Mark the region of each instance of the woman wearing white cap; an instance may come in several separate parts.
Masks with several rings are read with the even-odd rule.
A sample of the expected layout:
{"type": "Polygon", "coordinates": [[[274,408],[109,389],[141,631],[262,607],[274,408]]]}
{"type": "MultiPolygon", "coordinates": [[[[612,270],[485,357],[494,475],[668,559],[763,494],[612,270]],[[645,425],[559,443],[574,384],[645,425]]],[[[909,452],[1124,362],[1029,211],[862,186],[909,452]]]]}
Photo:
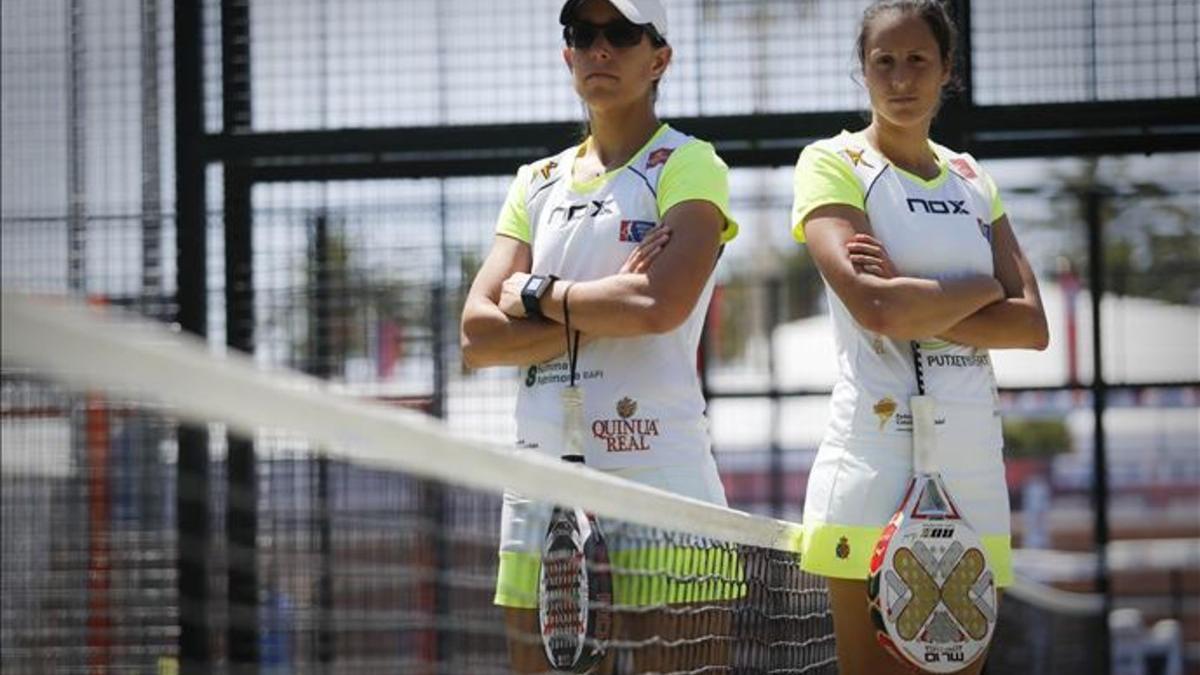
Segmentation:
{"type": "MultiPolygon", "coordinates": [[[[709,144],[672,129],[657,118],[654,107],[659,82],[671,62],[665,10],[658,0],[573,0],[565,3],[560,14],[566,44],[562,55],[588,112],[588,136],[581,144],[519,168],[499,217],[493,246],[471,288],[462,316],[463,359],[472,367],[519,365],[524,369],[517,407],[518,444],[558,457],[564,446],[564,390],[574,381],[583,397],[583,454],[589,467],[722,506],[726,499],[711,452],[695,358],[720,250],[738,231],[728,205],[727,168],[709,144]],[[583,335],[574,361],[568,357],[568,335],[583,335]]],[[[537,601],[541,550],[552,506],[511,494],[505,495],[496,603],[505,607],[510,637],[510,650],[515,671],[533,673],[549,669],[538,636],[537,601]]],[[[658,579],[651,590],[618,577],[614,581],[615,604],[671,604],[683,597],[679,584],[658,579]]],[[[654,669],[679,655],[649,655],[651,648],[635,653],[639,670],[654,669]]],[[[691,585],[688,600],[721,600],[691,585]]],[[[618,568],[621,551],[613,551],[613,566],[618,568]]],[[[641,626],[645,631],[662,633],[662,627],[641,626]]],[[[652,623],[653,612],[636,620],[652,623]]]]}

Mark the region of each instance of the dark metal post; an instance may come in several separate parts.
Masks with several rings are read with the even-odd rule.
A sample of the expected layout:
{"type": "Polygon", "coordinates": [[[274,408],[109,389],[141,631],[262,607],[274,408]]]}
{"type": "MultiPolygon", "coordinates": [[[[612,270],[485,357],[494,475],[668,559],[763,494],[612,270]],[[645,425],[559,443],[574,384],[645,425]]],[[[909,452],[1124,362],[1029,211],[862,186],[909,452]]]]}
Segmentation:
{"type": "Polygon", "coordinates": [[[1101,195],[1093,186],[1086,196],[1085,214],[1089,251],[1089,283],[1091,299],[1093,358],[1093,379],[1092,385],[1094,426],[1093,469],[1094,473],[1092,495],[1094,511],[1094,534],[1097,563],[1095,581],[1096,591],[1103,597],[1101,635],[1103,674],[1111,673],[1111,641],[1108,620],[1112,605],[1107,559],[1107,547],[1109,539],[1108,511],[1107,507],[1108,489],[1104,413],[1106,406],[1106,384],[1103,372],[1102,317],[1101,308],[1105,285],[1103,224],[1101,220],[1101,195]]]}
{"type": "MultiPolygon", "coordinates": [[[[203,99],[203,25],[201,4],[187,0],[176,0],[173,7],[174,45],[177,245],[177,319],[183,330],[202,337],[207,335],[207,274],[205,164],[200,152],[200,142],[204,134],[203,99]]],[[[208,573],[209,528],[208,515],[209,472],[208,435],[204,427],[185,425],[178,430],[178,456],[176,482],[176,524],[178,535],[177,584],[179,596],[179,646],[180,672],[184,675],[200,675],[209,671],[208,573]]]]}
{"type": "MultiPolygon", "coordinates": [[[[334,323],[332,313],[334,305],[332,273],[328,228],[329,216],[322,212],[313,219],[310,235],[310,264],[309,285],[313,304],[310,308],[310,351],[305,368],[310,375],[327,380],[333,373],[334,350],[332,342],[334,323]]],[[[329,459],[321,453],[316,459],[315,494],[315,525],[317,532],[318,571],[316,592],[317,619],[315,645],[317,663],[330,664],[334,657],[334,646],[332,617],[333,603],[332,560],[333,552],[329,484],[329,459]]]]}
{"type": "Polygon", "coordinates": [[[769,501],[772,515],[777,518],[783,518],[785,502],[784,488],[785,472],[781,439],[781,411],[782,399],[779,389],[773,340],[773,330],[780,322],[780,304],[782,300],[782,278],[774,276],[766,280],[767,292],[765,318],[765,333],[767,348],[769,387],[770,422],[769,431],[769,501]]]}
{"type": "Polygon", "coordinates": [[[158,0],[142,0],[140,18],[140,61],[142,100],[141,104],[142,130],[141,135],[142,261],[141,300],[139,311],[146,315],[161,319],[164,311],[162,293],[162,251],[161,242],[162,222],[159,96],[158,21],[158,0]]]}
{"type": "Polygon", "coordinates": [[[944,103],[935,120],[933,132],[939,142],[960,151],[971,151],[973,97],[971,15],[971,0],[954,0],[952,4],[952,14],[959,32],[957,60],[954,66],[959,88],[947,92],[944,103]]]}
{"type": "MultiPolygon", "coordinates": [[[[234,673],[257,673],[259,643],[257,549],[258,517],[256,463],[254,444],[248,437],[230,433],[228,440],[226,508],[228,625],[227,630],[228,659],[234,673]]],[[[226,343],[232,349],[252,354],[254,349],[254,294],[252,272],[252,249],[250,183],[234,165],[227,165],[225,173],[224,190],[226,343]]]]}
{"type": "Polygon", "coordinates": [[[72,293],[81,296],[86,293],[87,264],[86,177],[86,97],[84,91],[86,81],[84,19],[86,3],[74,0],[67,7],[67,37],[70,50],[67,89],[67,107],[66,180],[68,219],[67,226],[67,241],[68,287],[72,293]]]}
{"type": "MultiPolygon", "coordinates": [[[[228,440],[226,509],[228,625],[226,629],[228,658],[233,674],[249,674],[258,672],[259,650],[259,584],[257,566],[258,494],[255,448],[251,439],[231,433],[228,440]]],[[[255,346],[255,311],[254,307],[252,183],[239,162],[227,162],[224,174],[224,208],[226,343],[231,349],[253,354],[255,346]]],[[[251,131],[250,36],[249,4],[244,0],[221,0],[221,64],[223,129],[226,135],[251,131]]]]}

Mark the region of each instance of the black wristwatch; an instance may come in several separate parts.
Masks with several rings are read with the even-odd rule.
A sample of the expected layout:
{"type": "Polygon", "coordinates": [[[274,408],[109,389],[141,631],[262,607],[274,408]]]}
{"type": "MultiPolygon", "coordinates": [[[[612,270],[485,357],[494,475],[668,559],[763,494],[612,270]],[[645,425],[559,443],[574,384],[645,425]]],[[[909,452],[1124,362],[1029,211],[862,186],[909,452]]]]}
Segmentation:
{"type": "Polygon", "coordinates": [[[531,275],[526,282],[521,291],[521,298],[527,316],[531,318],[545,318],[540,306],[540,299],[547,293],[553,282],[558,278],[553,275],[531,275]]]}

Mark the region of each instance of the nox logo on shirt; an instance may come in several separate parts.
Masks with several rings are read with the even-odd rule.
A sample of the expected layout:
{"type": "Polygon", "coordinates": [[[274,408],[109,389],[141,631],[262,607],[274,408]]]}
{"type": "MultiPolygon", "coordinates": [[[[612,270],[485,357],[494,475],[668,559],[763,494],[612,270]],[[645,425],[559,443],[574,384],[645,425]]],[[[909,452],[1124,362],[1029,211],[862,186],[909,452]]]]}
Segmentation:
{"type": "Polygon", "coordinates": [[[549,224],[559,227],[565,227],[585,215],[590,218],[595,218],[599,216],[613,214],[613,199],[610,197],[604,200],[591,200],[587,202],[569,204],[557,206],[552,210],[549,219],[549,224]]]}
{"type": "Polygon", "coordinates": [[[652,221],[632,220],[621,220],[619,230],[619,241],[626,242],[641,242],[647,233],[658,224],[652,221]]]}
{"type": "Polygon", "coordinates": [[[907,203],[908,209],[912,212],[922,212],[930,214],[969,214],[964,205],[966,200],[944,200],[913,198],[907,198],[907,203]]]}

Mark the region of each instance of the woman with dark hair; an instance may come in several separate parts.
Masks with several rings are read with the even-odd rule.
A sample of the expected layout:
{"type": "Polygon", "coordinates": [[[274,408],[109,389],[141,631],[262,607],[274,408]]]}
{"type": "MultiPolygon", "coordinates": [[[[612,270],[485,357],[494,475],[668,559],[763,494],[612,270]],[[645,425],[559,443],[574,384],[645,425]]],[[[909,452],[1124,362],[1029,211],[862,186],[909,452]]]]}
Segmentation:
{"type": "MultiPolygon", "coordinates": [[[[868,6],[861,21],[857,52],[872,111],[868,127],[814,143],[804,149],[797,163],[792,228],[797,241],[806,242],[826,284],[840,368],[831,403],[832,418],[810,475],[804,513],[803,568],[827,577],[834,617],[840,673],[847,675],[903,671],[903,667],[877,643],[869,612],[866,580],[875,544],[901,499],[912,472],[912,420],[907,401],[918,390],[916,352],[928,391],[938,401],[936,462],[964,517],[979,533],[998,586],[1011,584],[1010,518],[995,379],[987,350],[1001,348],[1045,349],[1049,338],[1036,280],[1016,240],[994,182],[971,156],[932,143],[928,133],[945,91],[954,80],[955,26],[940,2],[932,0],[887,0],[868,6]]],[[[984,661],[980,659],[961,672],[978,674],[984,661]]]]}
{"type": "MultiPolygon", "coordinates": [[[[703,501],[726,505],[710,444],[695,359],[720,249],[738,233],[729,209],[727,169],[710,144],[677,131],[658,119],[654,107],[658,84],[671,62],[665,10],[658,0],[570,0],[560,10],[566,43],[562,55],[588,113],[588,136],[581,144],[520,168],[499,216],[492,248],[473,283],[461,318],[464,361],[471,367],[517,365],[523,368],[516,413],[518,445],[556,456],[564,450],[564,389],[574,383],[583,397],[583,452],[587,466],[703,501]]],[[[496,603],[506,608],[513,668],[521,673],[549,670],[539,639],[537,613],[540,558],[552,506],[507,493],[504,502],[496,603]]],[[[668,582],[643,597],[632,598],[626,580],[615,578],[615,604],[669,605],[684,596],[668,582]]],[[[639,651],[639,669],[652,670],[671,660],[655,662],[639,651]]],[[[654,619],[650,611],[630,617],[631,622],[654,619]]],[[[693,587],[686,596],[690,600],[705,600],[693,587]]]]}

